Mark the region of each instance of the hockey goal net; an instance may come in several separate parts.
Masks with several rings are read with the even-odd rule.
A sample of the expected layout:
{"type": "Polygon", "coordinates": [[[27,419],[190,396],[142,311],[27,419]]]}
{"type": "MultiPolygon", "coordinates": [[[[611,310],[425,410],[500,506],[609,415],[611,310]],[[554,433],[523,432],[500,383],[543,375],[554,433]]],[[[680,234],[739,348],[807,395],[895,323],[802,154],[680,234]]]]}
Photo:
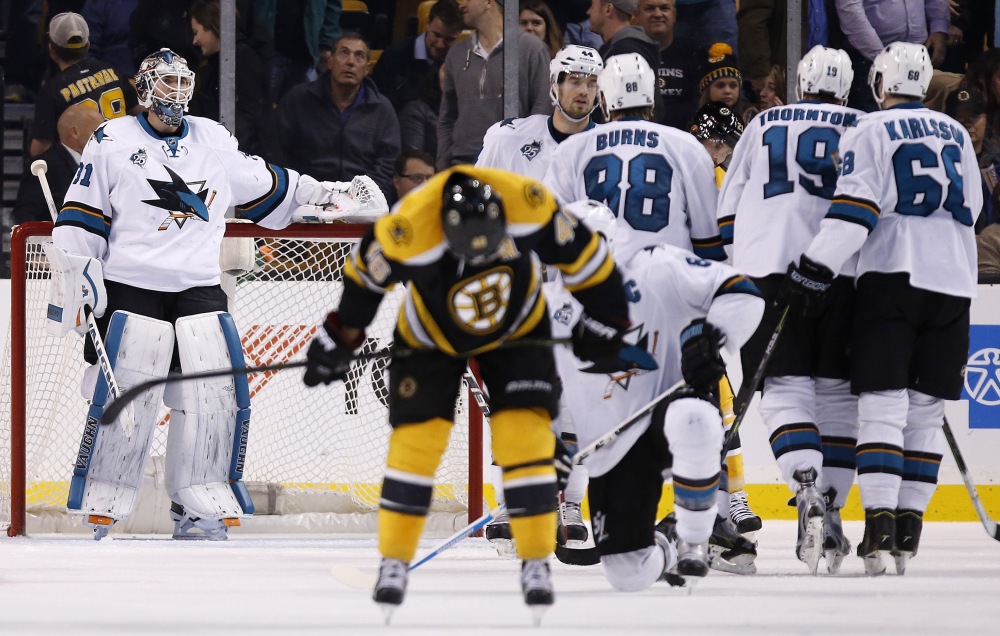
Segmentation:
{"type": "MultiPolygon", "coordinates": [[[[386,359],[373,359],[355,365],[346,382],[306,390],[299,371],[280,371],[250,375],[252,417],[244,478],[253,497],[257,513],[236,531],[291,532],[373,532],[388,439],[386,359]]],[[[83,339],[71,334],[61,339],[48,335],[43,324],[50,273],[41,245],[51,240],[52,223],[31,223],[16,227],[12,239],[11,323],[2,364],[0,399],[0,522],[10,534],[83,531],[80,519],[65,510],[68,486],[81,439],[87,403],[80,393],[83,339]]],[[[248,223],[228,224],[226,236],[253,242],[257,261],[253,271],[223,281],[230,295],[230,310],[240,330],[248,367],[302,359],[316,326],[342,295],[342,263],[367,226],[339,224],[297,224],[277,233],[248,223]]],[[[448,450],[437,473],[430,529],[449,533],[482,513],[482,417],[464,389],[457,395],[456,420],[448,450]]],[[[160,415],[139,501],[133,516],[116,531],[134,533],[171,532],[163,471],[169,416],[165,409],[160,415]]],[[[364,352],[390,346],[402,289],[389,293],[369,330],[364,352]]]]}

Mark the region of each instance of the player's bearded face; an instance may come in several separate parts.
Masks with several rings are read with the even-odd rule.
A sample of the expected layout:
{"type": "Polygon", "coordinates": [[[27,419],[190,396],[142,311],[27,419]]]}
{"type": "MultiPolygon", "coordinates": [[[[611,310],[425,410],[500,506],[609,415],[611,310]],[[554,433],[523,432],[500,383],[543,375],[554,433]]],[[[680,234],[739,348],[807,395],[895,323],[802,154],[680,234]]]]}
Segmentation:
{"type": "Polygon", "coordinates": [[[580,118],[585,116],[593,110],[598,91],[597,84],[597,77],[592,75],[568,74],[559,85],[559,96],[561,108],[571,117],[580,118]]]}

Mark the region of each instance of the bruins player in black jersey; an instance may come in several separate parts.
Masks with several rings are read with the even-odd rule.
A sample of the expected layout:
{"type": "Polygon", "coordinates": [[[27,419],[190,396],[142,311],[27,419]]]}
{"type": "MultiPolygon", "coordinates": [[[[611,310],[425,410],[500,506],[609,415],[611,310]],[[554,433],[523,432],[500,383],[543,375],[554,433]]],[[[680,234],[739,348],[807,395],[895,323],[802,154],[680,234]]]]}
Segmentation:
{"type": "Polygon", "coordinates": [[[345,378],[354,349],[364,342],[365,332],[387,290],[395,283],[408,283],[408,291],[398,317],[390,373],[389,416],[392,430],[379,510],[379,547],[383,559],[373,598],[388,610],[402,602],[406,587],[408,562],[413,558],[431,501],[433,477],[451,432],[455,399],[469,358],[475,358],[490,393],[493,456],[501,467],[512,531],[522,563],[522,586],[525,602],[540,609],[554,601],[547,559],[555,547],[557,478],[553,463],[556,442],[550,425],[558,410],[559,385],[551,345],[527,344],[551,338],[542,286],[541,262],[559,268],[566,286],[584,306],[586,315],[573,339],[574,353],[582,359],[621,369],[631,368],[619,354],[629,322],[623,282],[604,240],[558,206],[552,194],[536,181],[502,170],[464,165],[447,169],[402,200],[394,212],[379,219],[364,237],[345,266],[345,288],[338,311],[330,312],[309,349],[305,383],[311,386],[345,378]],[[522,346],[504,346],[522,339],[522,346]]]}

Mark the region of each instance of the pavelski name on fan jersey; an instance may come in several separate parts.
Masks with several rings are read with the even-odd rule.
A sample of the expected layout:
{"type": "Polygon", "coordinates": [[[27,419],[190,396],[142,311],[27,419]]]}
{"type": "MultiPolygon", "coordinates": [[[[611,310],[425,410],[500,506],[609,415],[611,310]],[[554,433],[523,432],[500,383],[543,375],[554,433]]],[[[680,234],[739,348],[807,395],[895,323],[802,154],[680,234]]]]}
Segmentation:
{"type": "Polygon", "coordinates": [[[630,118],[607,123],[574,135],[560,144],[553,154],[544,181],[562,205],[585,199],[600,201],[611,209],[627,232],[620,232],[616,239],[616,250],[623,254],[654,243],[664,243],[693,251],[700,257],[716,260],[725,259],[716,219],[718,189],[715,180],[714,165],[706,149],[689,133],[644,120],[630,118]]]}
{"type": "MultiPolygon", "coordinates": [[[[727,334],[726,349],[734,354],[755,331],[764,309],[764,303],[755,285],[745,276],[727,264],[705,260],[686,250],[663,244],[642,249],[620,264],[632,325],[624,341],[649,351],[658,364],[658,369],[650,371],[593,372],[594,364],[577,359],[568,347],[555,347],[555,354],[564,393],[562,402],[574,424],[580,448],[586,447],[681,379],[680,332],[693,320],[704,317],[727,334]]],[[[593,477],[604,474],[616,465],[649,426],[652,417],[648,415],[584,461],[593,477]]],[[[580,318],[580,305],[557,281],[544,285],[554,337],[563,337],[580,318]]]]}
{"type": "MultiPolygon", "coordinates": [[[[818,101],[805,101],[766,110],[750,120],[735,148],[719,194],[718,221],[723,244],[735,267],[753,277],[786,272],[789,264],[798,260],[820,228],[820,223],[827,213],[836,188],[838,147],[844,131],[854,126],[862,112],[854,109],[818,101]]],[[[848,259],[839,273],[853,277],[857,259],[848,259]]]]}
{"type": "MultiPolygon", "coordinates": [[[[507,119],[492,125],[488,130],[484,138],[483,148],[476,163],[476,167],[488,167],[499,168],[541,181],[544,177],[555,149],[559,144],[571,136],[556,130],[549,115],[536,114],[523,118],[507,119]]],[[[585,130],[591,130],[595,125],[591,121],[585,130]]]]}
{"type": "Polygon", "coordinates": [[[857,126],[846,131],[840,142],[840,173],[835,194],[819,233],[806,251],[808,257],[838,272],[842,263],[858,250],[857,277],[870,272],[908,273],[910,286],[957,297],[975,298],[977,282],[977,254],[974,226],[983,205],[981,178],[975,151],[965,128],[947,115],[925,108],[921,102],[908,102],[860,117],[857,126]]]}
{"type": "Polygon", "coordinates": [[[108,121],[98,128],[86,145],[76,177],[69,188],[53,231],[53,241],[65,250],[101,260],[105,279],[151,290],[173,292],[195,287],[220,283],[219,257],[227,209],[234,206],[244,217],[267,228],[280,229],[290,224],[299,174],[239,151],[237,141],[224,126],[210,119],[187,116],[175,136],[161,137],[141,114],[108,121]]]}

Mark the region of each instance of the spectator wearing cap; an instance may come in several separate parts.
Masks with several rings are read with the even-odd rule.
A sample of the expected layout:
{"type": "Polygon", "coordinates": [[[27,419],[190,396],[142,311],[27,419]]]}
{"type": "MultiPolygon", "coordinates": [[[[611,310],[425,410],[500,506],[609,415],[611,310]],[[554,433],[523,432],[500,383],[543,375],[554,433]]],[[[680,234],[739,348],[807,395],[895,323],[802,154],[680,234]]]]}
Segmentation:
{"type": "Polygon", "coordinates": [[[393,43],[384,51],[375,67],[372,78],[382,94],[389,98],[398,113],[407,103],[422,97],[428,74],[434,67],[442,64],[461,31],[463,24],[462,14],[456,0],[440,0],[431,6],[426,29],[422,34],[393,43]]]}
{"type": "MultiPolygon", "coordinates": [[[[642,56],[653,70],[659,67],[660,43],[646,34],[642,27],[630,24],[638,9],[638,0],[592,0],[588,13],[592,31],[600,35],[604,43],[598,50],[603,60],[607,60],[612,56],[636,53],[642,56]]],[[[658,90],[654,97],[654,121],[661,122],[665,117],[665,108],[658,90]]]]}
{"type": "MultiPolygon", "coordinates": [[[[456,43],[448,53],[444,67],[444,86],[438,125],[438,140],[437,166],[440,170],[459,163],[474,163],[480,153],[486,131],[494,123],[503,119],[503,49],[505,45],[503,29],[503,0],[466,0],[461,7],[465,26],[474,30],[473,35],[456,43]]],[[[518,59],[519,90],[517,111],[513,117],[523,117],[533,114],[551,114],[552,106],[549,94],[549,70],[550,54],[544,43],[535,36],[517,28],[514,33],[508,35],[518,59]]]]}
{"type": "Polygon", "coordinates": [[[744,123],[752,116],[754,109],[752,105],[741,98],[742,75],[731,47],[724,43],[716,43],[711,46],[706,57],[701,66],[699,85],[700,96],[699,107],[711,102],[722,102],[739,115],[744,123]]]}
{"type": "Polygon", "coordinates": [[[1000,190],[996,187],[1000,179],[1000,147],[992,140],[986,140],[987,119],[986,112],[986,100],[977,88],[963,86],[949,94],[945,102],[945,113],[965,127],[976,154],[982,178],[983,194],[983,207],[976,223],[975,230],[978,235],[986,226],[1000,222],[1000,190]]]}
{"type": "Polygon", "coordinates": [[[96,108],[108,120],[141,111],[135,91],[127,77],[112,65],[89,57],[89,27],[83,17],[77,13],[67,12],[53,16],[49,26],[49,55],[60,71],[42,84],[36,104],[33,133],[29,153],[32,158],[37,157],[50,148],[58,139],[57,122],[64,111],[71,105],[82,103],[96,108]]]}

